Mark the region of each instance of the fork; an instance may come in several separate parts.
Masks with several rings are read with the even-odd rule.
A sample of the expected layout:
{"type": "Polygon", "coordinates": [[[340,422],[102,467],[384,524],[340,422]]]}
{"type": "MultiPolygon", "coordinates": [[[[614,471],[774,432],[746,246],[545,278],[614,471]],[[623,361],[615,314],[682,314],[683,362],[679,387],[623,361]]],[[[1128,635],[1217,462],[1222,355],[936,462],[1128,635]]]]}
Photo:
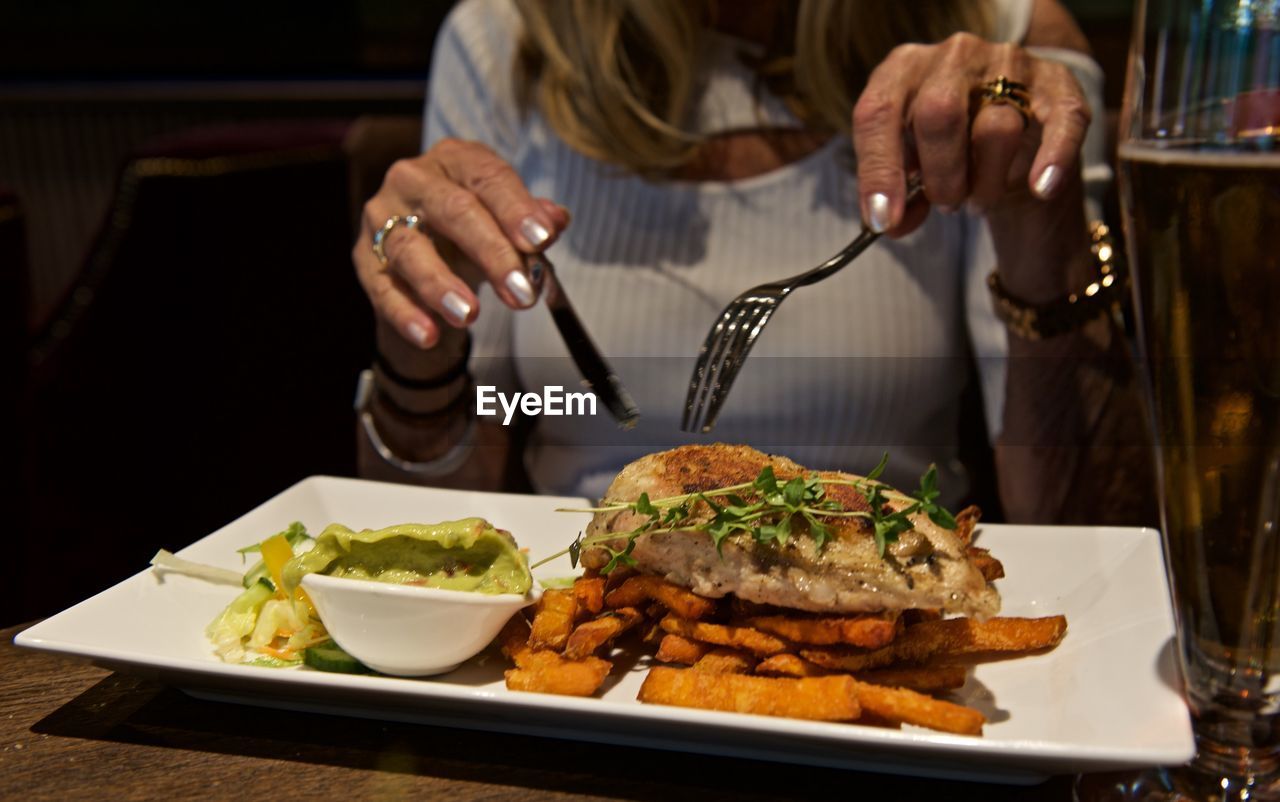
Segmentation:
{"type": "MultiPolygon", "coordinates": [[[[726,306],[704,340],[691,379],[681,426],[684,431],[707,433],[714,427],[721,407],[750,351],[774,313],[786,297],[797,288],[817,283],[837,273],[879,238],[880,234],[864,226],[858,236],[845,248],[815,268],[789,278],[756,286],[740,294],[726,306]]],[[[923,189],[919,177],[913,176],[907,182],[907,204],[915,199],[923,189]]]]}

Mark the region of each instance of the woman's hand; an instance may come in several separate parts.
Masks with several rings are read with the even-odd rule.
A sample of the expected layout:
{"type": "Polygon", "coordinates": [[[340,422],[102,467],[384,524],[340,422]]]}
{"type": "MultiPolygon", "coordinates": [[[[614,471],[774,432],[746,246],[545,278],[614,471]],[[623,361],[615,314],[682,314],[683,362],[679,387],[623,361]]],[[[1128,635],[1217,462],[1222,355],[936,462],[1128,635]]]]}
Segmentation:
{"type": "Polygon", "coordinates": [[[535,291],[524,273],[522,254],[539,251],[551,244],[569,223],[568,213],[551,201],[532,197],[512,167],[483,144],[445,139],[418,157],[399,161],[391,166],[378,193],[364,205],[360,235],[351,252],[357,275],[377,314],[387,321],[404,339],[425,350],[434,346],[442,335],[441,320],[461,330],[472,322],[480,310],[473,288],[488,279],[503,302],[518,310],[536,302],[535,291]],[[397,224],[383,240],[384,264],[374,252],[373,239],[392,216],[418,215],[420,232],[397,224]]]}
{"type": "Polygon", "coordinates": [[[1077,81],[1065,66],[1035,58],[1019,46],[989,42],[963,32],[935,45],[906,45],[895,48],[871,75],[852,115],[863,218],[871,228],[900,236],[921,225],[931,204],[946,212],[963,206],[989,213],[1004,205],[1059,198],[1072,175],[1078,175],[1079,154],[1090,120],[1090,109],[1077,81]],[[1031,105],[1027,117],[1010,105],[981,105],[981,86],[1001,75],[1026,86],[1031,105]],[[908,169],[919,169],[928,201],[905,209],[905,180],[908,169]]]}

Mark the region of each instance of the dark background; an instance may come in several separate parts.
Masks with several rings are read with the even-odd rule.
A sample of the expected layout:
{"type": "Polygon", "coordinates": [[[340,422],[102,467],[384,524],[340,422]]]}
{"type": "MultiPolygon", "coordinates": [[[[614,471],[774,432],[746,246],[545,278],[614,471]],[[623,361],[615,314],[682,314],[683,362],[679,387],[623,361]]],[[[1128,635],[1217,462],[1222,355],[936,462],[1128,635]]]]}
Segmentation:
{"type": "MultiPolygon", "coordinates": [[[[357,372],[371,359],[371,318],[348,263],[354,215],[390,160],[414,151],[433,34],[452,1],[350,0],[326,4],[270,2],[162,3],[121,0],[117,2],[0,3],[0,409],[0,455],[10,467],[0,497],[7,524],[0,626],[48,615],[138,571],[159,547],[179,549],[310,474],[354,474],[354,421],[351,406],[357,372]]],[[[1120,104],[1130,3],[1076,0],[1072,5],[1108,75],[1108,107],[1120,104]]]]}
{"type": "Polygon", "coordinates": [[[152,0],[74,0],[52,3],[9,3],[0,8],[0,71],[12,78],[42,78],[53,79],[122,76],[161,81],[178,77],[224,77],[232,75],[254,78],[287,75],[314,77],[363,77],[389,74],[424,75],[432,39],[442,17],[453,4],[451,0],[335,0],[327,3],[233,0],[215,3],[163,3],[152,0]]]}

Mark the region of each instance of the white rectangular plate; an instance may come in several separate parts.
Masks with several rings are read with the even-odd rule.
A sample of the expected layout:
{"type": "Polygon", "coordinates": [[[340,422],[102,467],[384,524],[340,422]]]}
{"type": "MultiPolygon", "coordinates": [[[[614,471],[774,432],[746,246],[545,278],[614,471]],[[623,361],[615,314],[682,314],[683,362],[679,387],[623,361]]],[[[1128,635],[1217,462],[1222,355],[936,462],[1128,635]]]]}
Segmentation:
{"type": "MultiPolygon", "coordinates": [[[[818,765],[1016,783],[1036,782],[1048,775],[1182,763],[1195,753],[1187,711],[1176,688],[1172,617],[1157,531],[1147,529],[983,525],[978,540],[1005,564],[1007,578],[999,581],[1005,616],[1067,615],[1070,629],[1060,646],[1046,653],[979,665],[956,699],[981,709],[990,720],[982,737],[953,736],[909,727],[894,730],[647,705],[635,701],[645,664],[620,663],[599,698],[571,698],[507,691],[502,679],[503,661],[482,656],[447,675],[422,680],[331,674],[302,669],[272,669],[223,664],[214,656],[202,630],[236,593],[236,588],[147,570],[21,633],[14,642],[22,646],[89,658],[110,667],[157,676],[198,696],[301,709],[818,765]]],[[[554,512],[557,507],[584,505],[583,499],[491,494],[418,488],[328,477],[310,477],[178,553],[189,559],[243,571],[237,550],[300,519],[314,534],[333,521],[360,528],[481,516],[512,532],[535,560],[565,548],[588,521],[585,515],[554,512]]],[[[567,556],[536,571],[543,579],[573,574],[567,556]]]]}

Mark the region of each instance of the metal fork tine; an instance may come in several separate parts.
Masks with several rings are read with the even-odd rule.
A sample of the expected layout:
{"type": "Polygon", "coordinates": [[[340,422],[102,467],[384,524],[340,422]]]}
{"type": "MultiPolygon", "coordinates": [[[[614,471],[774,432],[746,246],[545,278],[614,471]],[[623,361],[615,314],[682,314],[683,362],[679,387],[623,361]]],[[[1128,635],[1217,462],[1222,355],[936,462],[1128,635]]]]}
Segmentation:
{"type": "MultiPolygon", "coordinates": [[[[749,333],[748,338],[742,349],[741,361],[745,361],[746,356],[753,347],[765,327],[778,307],[778,303],[776,302],[767,305],[762,308],[762,313],[749,333]]],[[[779,303],[781,298],[776,299],[779,303]]]]}
{"type": "Polygon", "coordinates": [[[687,394],[682,426],[685,431],[692,431],[690,427],[699,407],[697,400],[703,393],[711,356],[721,338],[726,327],[738,310],[736,302],[732,302],[724,309],[702,344],[694,369],[687,394]]]}
{"type": "Polygon", "coordinates": [[[723,363],[709,397],[703,405],[703,415],[698,430],[704,433],[711,431],[717,420],[720,409],[758,336],[772,314],[774,299],[758,298],[751,305],[752,315],[743,324],[735,335],[723,363]]]}
{"type": "Polygon", "coordinates": [[[702,377],[702,383],[695,401],[694,425],[698,426],[708,399],[715,391],[721,381],[720,376],[729,356],[733,353],[729,349],[742,330],[745,319],[751,313],[751,305],[740,300],[726,310],[726,315],[733,314],[725,328],[721,330],[719,338],[709,353],[708,366],[702,377]]]}

